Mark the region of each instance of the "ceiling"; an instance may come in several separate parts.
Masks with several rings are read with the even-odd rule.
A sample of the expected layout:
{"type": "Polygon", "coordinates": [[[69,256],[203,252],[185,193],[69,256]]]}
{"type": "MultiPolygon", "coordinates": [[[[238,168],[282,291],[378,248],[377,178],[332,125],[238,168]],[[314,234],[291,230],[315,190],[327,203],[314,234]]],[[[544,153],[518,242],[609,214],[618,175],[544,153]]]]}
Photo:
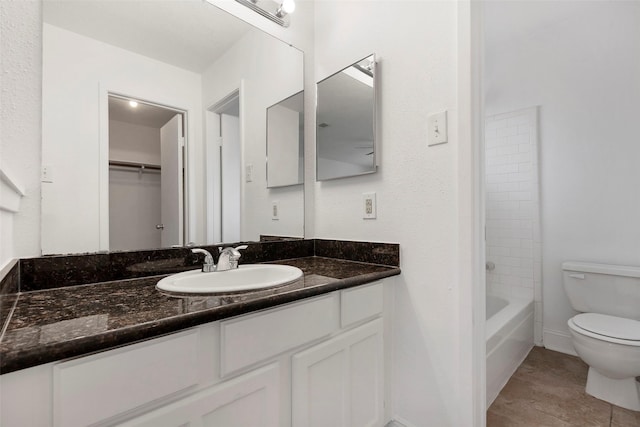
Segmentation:
{"type": "Polygon", "coordinates": [[[43,0],[43,21],[47,23],[167,63],[201,74],[207,67],[215,61],[252,27],[239,19],[202,0],[43,0]]]}
{"type": "Polygon", "coordinates": [[[484,34],[484,43],[488,54],[498,53],[501,47],[508,43],[517,43],[522,39],[573,17],[579,12],[583,13],[586,8],[594,8],[603,7],[601,2],[590,2],[582,0],[575,1],[571,0],[562,1],[554,0],[492,0],[483,2],[484,34]],[[575,7],[579,2],[580,8],[575,7]]]}
{"type": "Polygon", "coordinates": [[[109,120],[114,120],[122,122],[155,128],[160,128],[165,124],[173,117],[178,113],[173,110],[139,102],[137,106],[133,107],[129,104],[129,100],[111,96],[109,98],[109,120]]]}

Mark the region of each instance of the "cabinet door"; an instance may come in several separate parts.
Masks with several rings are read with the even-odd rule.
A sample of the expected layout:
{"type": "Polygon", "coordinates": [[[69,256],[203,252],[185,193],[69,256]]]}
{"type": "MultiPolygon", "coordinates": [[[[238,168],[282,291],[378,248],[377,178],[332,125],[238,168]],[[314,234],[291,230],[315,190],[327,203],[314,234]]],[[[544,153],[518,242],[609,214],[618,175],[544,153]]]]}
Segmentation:
{"type": "Polygon", "coordinates": [[[292,365],[292,389],[293,427],[311,427],[342,426],[346,427],[383,426],[383,328],[382,319],[377,319],[340,335],[293,356],[292,365]]]}
{"type": "Polygon", "coordinates": [[[207,389],[121,424],[119,426],[134,427],[240,427],[256,426],[275,427],[280,425],[280,409],[279,394],[280,384],[278,364],[273,364],[207,389]]]}

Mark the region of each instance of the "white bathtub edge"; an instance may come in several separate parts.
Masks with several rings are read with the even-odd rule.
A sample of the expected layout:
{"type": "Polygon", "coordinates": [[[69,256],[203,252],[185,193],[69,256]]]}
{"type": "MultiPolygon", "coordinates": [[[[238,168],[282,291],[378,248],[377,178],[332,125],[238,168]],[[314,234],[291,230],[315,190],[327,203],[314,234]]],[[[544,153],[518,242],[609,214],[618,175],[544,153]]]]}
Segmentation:
{"type": "Polygon", "coordinates": [[[532,299],[528,299],[508,298],[508,305],[491,317],[486,322],[486,328],[487,356],[489,356],[494,349],[498,347],[505,338],[505,331],[508,334],[518,326],[529,313],[534,313],[534,304],[532,299]],[[514,327],[513,323],[517,324],[514,327]]]}
{"type": "Polygon", "coordinates": [[[524,318],[519,321],[509,334],[508,334],[495,345],[491,352],[487,354],[487,373],[486,375],[487,381],[486,408],[490,406],[511,377],[527,356],[530,351],[533,347],[533,330],[534,314],[531,309],[528,313],[525,311],[524,318]]]}

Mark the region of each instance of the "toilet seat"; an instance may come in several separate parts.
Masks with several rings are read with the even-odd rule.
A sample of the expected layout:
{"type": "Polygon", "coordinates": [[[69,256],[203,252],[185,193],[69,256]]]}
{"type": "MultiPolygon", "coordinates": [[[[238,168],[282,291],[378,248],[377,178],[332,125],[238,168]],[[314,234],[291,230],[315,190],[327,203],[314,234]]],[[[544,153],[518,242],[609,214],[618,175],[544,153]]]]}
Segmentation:
{"type": "Polygon", "coordinates": [[[640,347],[640,321],[596,313],[583,313],[575,316],[569,320],[569,327],[578,333],[608,342],[640,347]]]}

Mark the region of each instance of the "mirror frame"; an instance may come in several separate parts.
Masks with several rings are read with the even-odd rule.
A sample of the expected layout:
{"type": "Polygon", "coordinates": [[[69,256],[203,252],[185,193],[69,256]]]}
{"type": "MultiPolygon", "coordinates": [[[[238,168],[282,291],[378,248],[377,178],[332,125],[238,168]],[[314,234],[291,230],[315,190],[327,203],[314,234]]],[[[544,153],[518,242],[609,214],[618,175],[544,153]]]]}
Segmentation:
{"type": "Polygon", "coordinates": [[[316,156],[315,165],[316,163],[316,182],[321,182],[372,174],[377,172],[378,166],[378,162],[377,145],[378,141],[377,134],[378,96],[378,60],[374,52],[354,62],[321,80],[316,83],[316,108],[315,115],[316,121],[315,126],[316,148],[315,152],[316,156]],[[318,162],[319,158],[319,151],[320,141],[318,135],[319,92],[318,85],[323,82],[354,66],[372,56],[373,71],[373,123],[372,127],[373,147],[372,161],[373,165],[372,170],[364,172],[327,178],[319,178],[319,166],[318,162]]]}

